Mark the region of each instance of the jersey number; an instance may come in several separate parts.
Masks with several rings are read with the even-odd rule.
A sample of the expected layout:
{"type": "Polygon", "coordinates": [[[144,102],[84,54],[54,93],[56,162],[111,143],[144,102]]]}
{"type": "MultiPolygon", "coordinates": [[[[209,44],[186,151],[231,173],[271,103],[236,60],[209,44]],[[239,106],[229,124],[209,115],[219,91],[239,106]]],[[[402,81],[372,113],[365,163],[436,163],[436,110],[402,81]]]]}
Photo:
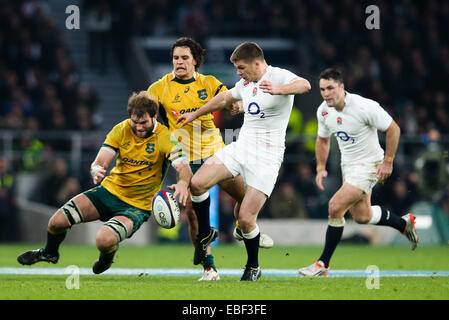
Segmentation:
{"type": "Polygon", "coordinates": [[[258,104],[254,102],[253,102],[248,105],[248,113],[252,115],[259,115],[260,113],[260,118],[265,118],[265,116],[264,112],[260,112],[260,108],[258,104]]]}

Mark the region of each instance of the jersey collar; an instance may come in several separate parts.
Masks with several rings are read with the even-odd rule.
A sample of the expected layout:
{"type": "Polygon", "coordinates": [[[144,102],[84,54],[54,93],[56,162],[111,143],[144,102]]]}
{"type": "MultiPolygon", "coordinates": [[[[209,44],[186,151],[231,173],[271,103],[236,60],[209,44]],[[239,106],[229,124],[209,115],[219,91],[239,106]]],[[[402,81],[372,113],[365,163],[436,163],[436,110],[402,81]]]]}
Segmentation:
{"type": "Polygon", "coordinates": [[[345,95],[346,93],[345,100],[345,107],[349,105],[348,104],[350,103],[350,94],[349,92],[345,90],[345,95]]]}
{"type": "Polygon", "coordinates": [[[180,79],[176,77],[174,71],[172,71],[173,79],[171,80],[179,83],[182,84],[188,84],[193,82],[197,79],[196,78],[197,73],[195,71],[193,77],[189,79],[183,80],[185,79],[180,79]]]}
{"type": "Polygon", "coordinates": [[[152,133],[155,133],[156,131],[156,129],[158,125],[158,121],[156,119],[155,123],[152,133]]]}

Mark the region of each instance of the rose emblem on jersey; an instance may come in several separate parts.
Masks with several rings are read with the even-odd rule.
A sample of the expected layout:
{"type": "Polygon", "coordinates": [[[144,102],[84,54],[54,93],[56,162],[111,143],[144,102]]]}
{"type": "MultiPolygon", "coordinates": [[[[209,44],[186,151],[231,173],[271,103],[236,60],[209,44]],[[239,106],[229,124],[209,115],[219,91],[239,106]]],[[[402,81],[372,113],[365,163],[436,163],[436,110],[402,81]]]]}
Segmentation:
{"type": "Polygon", "coordinates": [[[342,123],[342,118],[340,117],[337,118],[337,122],[340,126],[342,123]]]}
{"type": "Polygon", "coordinates": [[[253,96],[255,96],[256,95],[258,90],[257,87],[254,87],[253,90],[253,96]]]}
{"type": "Polygon", "coordinates": [[[208,96],[206,90],[207,89],[201,89],[203,90],[198,90],[197,93],[198,93],[198,97],[202,100],[205,100],[208,96]]]}
{"type": "Polygon", "coordinates": [[[154,152],[155,148],[155,144],[149,143],[146,146],[146,147],[145,151],[150,154],[154,152]]]}

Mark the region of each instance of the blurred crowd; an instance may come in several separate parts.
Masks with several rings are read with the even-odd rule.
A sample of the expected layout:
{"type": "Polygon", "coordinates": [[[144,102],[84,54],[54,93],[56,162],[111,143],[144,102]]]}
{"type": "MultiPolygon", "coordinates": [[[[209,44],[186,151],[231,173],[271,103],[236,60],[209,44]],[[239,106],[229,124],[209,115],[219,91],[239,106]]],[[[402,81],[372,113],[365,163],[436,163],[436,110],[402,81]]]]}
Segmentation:
{"type": "Polygon", "coordinates": [[[14,1],[0,0],[0,129],[37,131],[42,130],[73,130],[86,131],[95,129],[93,116],[98,100],[97,95],[88,84],[80,82],[80,75],[72,60],[64,42],[63,31],[56,27],[56,20],[51,17],[51,9],[45,1],[23,0],[14,1]]]}
{"type": "MultiPolygon", "coordinates": [[[[338,2],[322,0],[313,1],[297,0],[262,0],[255,3],[248,0],[231,0],[226,2],[215,0],[168,1],[160,0],[135,0],[131,1],[115,0],[107,1],[110,12],[115,19],[114,29],[127,36],[190,36],[202,42],[209,37],[248,37],[289,38],[297,42],[297,55],[292,57],[298,73],[314,80],[323,69],[330,66],[341,66],[346,72],[346,85],[348,89],[378,101],[396,118],[405,134],[424,134],[434,126],[443,134],[449,134],[448,98],[449,84],[445,80],[449,74],[449,40],[446,36],[449,18],[449,2],[442,0],[420,1],[405,0],[393,1],[375,1],[343,0],[338,2]],[[368,29],[365,24],[369,14],[364,11],[369,4],[379,6],[380,29],[368,29]]],[[[105,0],[87,1],[92,6],[105,0]]]]}
{"type": "MultiPolygon", "coordinates": [[[[382,0],[373,2],[354,0],[331,1],[281,0],[230,0],[226,2],[218,0],[108,0],[84,0],[82,10],[88,11],[87,26],[89,33],[90,65],[101,73],[107,72],[107,40],[111,40],[112,47],[120,62],[126,62],[131,36],[193,37],[204,45],[208,37],[248,37],[289,38],[297,44],[296,55],[291,57],[296,73],[302,75],[316,85],[319,73],[326,67],[337,66],[345,70],[345,85],[347,90],[378,101],[393,117],[400,126],[402,134],[416,138],[398,151],[411,157],[406,162],[397,159],[393,174],[384,185],[374,187],[372,202],[388,207],[399,214],[405,214],[417,200],[428,200],[440,204],[449,215],[448,141],[449,133],[449,81],[449,39],[446,35],[449,21],[449,2],[442,0],[419,1],[405,0],[392,1],[382,0]],[[380,29],[367,29],[365,22],[369,15],[365,10],[367,5],[378,5],[380,17],[380,29]]],[[[88,131],[96,128],[92,118],[98,102],[97,95],[88,84],[79,82],[79,72],[71,59],[64,42],[62,30],[57,29],[46,1],[21,0],[15,1],[0,0],[0,130],[75,130],[88,131]]],[[[315,184],[314,145],[316,129],[316,119],[308,116],[298,102],[293,111],[289,126],[286,160],[281,170],[275,191],[261,213],[263,218],[327,218],[327,202],[333,191],[331,183],[327,193],[318,192],[315,184]]],[[[65,186],[51,184],[55,198],[44,200],[49,204],[60,202],[64,195],[84,187],[69,177],[65,186]],[[59,194],[55,189],[65,189],[59,194]]],[[[229,221],[231,227],[233,200],[222,194],[221,199],[222,221],[229,221]]],[[[37,140],[28,139],[22,142],[30,160],[42,147],[37,140]]],[[[338,169],[332,174],[336,187],[340,184],[340,173],[338,169]]],[[[61,165],[54,166],[56,171],[71,171],[61,165]]],[[[122,64],[122,70],[125,74],[129,68],[122,64]]]]}

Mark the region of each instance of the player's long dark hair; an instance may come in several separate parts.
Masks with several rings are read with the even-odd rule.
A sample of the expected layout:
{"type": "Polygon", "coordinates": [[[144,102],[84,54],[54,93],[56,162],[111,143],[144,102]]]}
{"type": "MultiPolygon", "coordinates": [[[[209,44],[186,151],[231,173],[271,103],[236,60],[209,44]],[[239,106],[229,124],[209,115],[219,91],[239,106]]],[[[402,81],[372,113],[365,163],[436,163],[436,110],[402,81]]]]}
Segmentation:
{"type": "Polygon", "coordinates": [[[176,47],[187,47],[190,49],[191,53],[197,64],[195,66],[195,71],[199,71],[198,70],[203,63],[204,61],[205,49],[196,41],[191,38],[186,37],[182,37],[178,39],[177,39],[175,43],[173,45],[171,50],[170,57],[173,58],[173,52],[176,47]]]}

